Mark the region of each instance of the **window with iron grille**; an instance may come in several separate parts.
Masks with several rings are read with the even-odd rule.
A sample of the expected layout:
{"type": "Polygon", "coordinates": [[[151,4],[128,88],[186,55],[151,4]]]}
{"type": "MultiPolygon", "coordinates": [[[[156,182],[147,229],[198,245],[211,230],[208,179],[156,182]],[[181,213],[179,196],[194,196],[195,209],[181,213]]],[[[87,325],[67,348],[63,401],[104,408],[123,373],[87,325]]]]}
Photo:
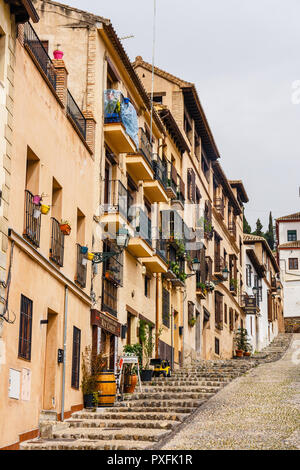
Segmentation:
{"type": "Polygon", "coordinates": [[[163,287],[162,298],[162,303],[163,301],[162,309],[162,317],[163,325],[169,328],[170,326],[170,295],[169,291],[164,288],[163,287]]]}
{"type": "Polygon", "coordinates": [[[72,375],[71,384],[72,388],[79,389],[80,364],[80,358],[81,336],[81,330],[77,328],[74,325],[73,330],[73,340],[72,361],[72,375]]]}
{"type": "Polygon", "coordinates": [[[24,236],[36,247],[40,247],[41,217],[40,207],[33,203],[34,198],[33,194],[29,191],[25,189],[25,207],[24,236]]]}
{"type": "Polygon", "coordinates": [[[233,310],[231,307],[229,310],[229,317],[230,331],[233,331],[234,327],[234,321],[233,310]]]}
{"type": "Polygon", "coordinates": [[[297,230],[288,230],[287,235],[287,240],[290,241],[297,241],[297,230]]]}
{"type": "Polygon", "coordinates": [[[33,302],[23,295],[21,295],[21,302],[20,319],[19,340],[18,357],[31,361],[31,351],[32,329],[32,324],[33,302]]]}
{"type": "Polygon", "coordinates": [[[219,292],[215,292],[215,324],[216,328],[221,329],[223,329],[223,297],[219,292]]]}
{"type": "Polygon", "coordinates": [[[86,259],[86,255],[82,253],[81,248],[82,248],[80,244],[77,244],[77,261],[76,278],[76,282],[83,288],[87,287],[86,286],[87,270],[87,265],[85,259],[86,259]]]}
{"type": "Polygon", "coordinates": [[[252,283],[252,269],[251,265],[247,264],[246,267],[246,285],[249,287],[251,287],[252,283]]]}
{"type": "Polygon", "coordinates": [[[289,258],[289,269],[292,270],[298,270],[298,258],[289,258]]]}
{"type": "Polygon", "coordinates": [[[58,266],[63,267],[64,257],[64,235],[60,229],[60,223],[54,218],[52,218],[52,230],[51,239],[50,258],[53,262],[57,264],[58,266]]]}

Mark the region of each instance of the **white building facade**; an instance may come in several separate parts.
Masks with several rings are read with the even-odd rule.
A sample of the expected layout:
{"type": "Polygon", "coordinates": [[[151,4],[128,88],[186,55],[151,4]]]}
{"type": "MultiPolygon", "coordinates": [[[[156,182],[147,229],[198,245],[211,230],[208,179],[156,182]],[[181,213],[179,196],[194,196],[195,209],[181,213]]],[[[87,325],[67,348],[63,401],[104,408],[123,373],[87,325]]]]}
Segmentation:
{"type": "Polygon", "coordinates": [[[285,323],[288,328],[292,327],[294,331],[300,328],[300,212],[278,218],[276,221],[277,243],[278,241],[277,251],[278,261],[280,266],[281,278],[284,290],[285,303],[284,308],[284,313],[285,323]]]}
{"type": "Polygon", "coordinates": [[[244,276],[245,282],[243,296],[246,309],[246,302],[245,298],[249,297],[255,299],[256,310],[252,309],[252,313],[246,315],[246,327],[253,350],[253,352],[260,351],[264,348],[278,335],[280,328],[280,320],[282,300],[279,288],[279,282],[277,278],[279,272],[279,268],[273,255],[264,238],[245,234],[244,237],[244,257],[245,261],[244,270],[244,276]]]}

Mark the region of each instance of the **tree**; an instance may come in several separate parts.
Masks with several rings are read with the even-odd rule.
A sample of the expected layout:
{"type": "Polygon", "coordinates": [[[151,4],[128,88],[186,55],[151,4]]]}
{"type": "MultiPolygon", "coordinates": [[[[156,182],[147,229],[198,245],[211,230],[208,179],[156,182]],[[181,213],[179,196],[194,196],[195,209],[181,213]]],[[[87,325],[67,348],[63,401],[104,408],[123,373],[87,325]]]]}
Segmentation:
{"type": "Polygon", "coordinates": [[[256,224],[256,229],[253,233],[253,235],[260,236],[264,236],[264,233],[262,231],[263,225],[262,225],[260,220],[258,217],[256,224]]]}
{"type": "Polygon", "coordinates": [[[274,250],[275,240],[274,232],[273,221],[272,212],[270,212],[269,217],[269,225],[268,230],[264,235],[264,236],[268,243],[272,251],[274,250]]]}
{"type": "Polygon", "coordinates": [[[244,214],[243,216],[243,232],[246,234],[251,234],[251,227],[248,222],[244,214]]]}

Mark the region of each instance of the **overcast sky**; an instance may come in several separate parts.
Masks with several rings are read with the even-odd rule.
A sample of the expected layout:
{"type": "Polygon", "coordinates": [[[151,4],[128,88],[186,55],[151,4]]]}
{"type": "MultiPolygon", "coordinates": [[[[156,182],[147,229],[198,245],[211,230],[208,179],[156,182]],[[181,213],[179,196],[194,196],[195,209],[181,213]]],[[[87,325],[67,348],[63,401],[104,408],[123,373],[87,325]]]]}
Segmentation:
{"type": "MultiPolygon", "coordinates": [[[[221,163],[229,179],[242,179],[251,201],[246,205],[246,216],[253,230],[258,216],[267,230],[269,210],[272,210],[274,217],[300,211],[299,187],[300,183],[300,104],[292,104],[292,84],[300,78],[300,1],[294,0],[157,0],[157,32],[156,65],[188,81],[194,82],[221,155],[221,163]]],[[[133,60],[138,54],[151,63],[152,58],[153,0],[66,0],[62,2],[110,18],[119,36],[132,35],[136,36],[123,42],[129,56],[133,60]]]]}

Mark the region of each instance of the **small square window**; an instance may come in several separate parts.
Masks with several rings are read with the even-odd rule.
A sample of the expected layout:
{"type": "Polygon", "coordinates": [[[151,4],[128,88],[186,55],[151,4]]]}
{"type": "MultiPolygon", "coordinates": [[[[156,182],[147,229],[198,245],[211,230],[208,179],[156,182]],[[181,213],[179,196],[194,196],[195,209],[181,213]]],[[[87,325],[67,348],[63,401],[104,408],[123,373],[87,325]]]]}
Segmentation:
{"type": "Polygon", "coordinates": [[[298,270],[298,258],[289,258],[289,269],[292,270],[298,270]]]}
{"type": "Polygon", "coordinates": [[[297,241],[297,231],[295,230],[288,230],[287,235],[288,242],[289,241],[297,241]]]}

